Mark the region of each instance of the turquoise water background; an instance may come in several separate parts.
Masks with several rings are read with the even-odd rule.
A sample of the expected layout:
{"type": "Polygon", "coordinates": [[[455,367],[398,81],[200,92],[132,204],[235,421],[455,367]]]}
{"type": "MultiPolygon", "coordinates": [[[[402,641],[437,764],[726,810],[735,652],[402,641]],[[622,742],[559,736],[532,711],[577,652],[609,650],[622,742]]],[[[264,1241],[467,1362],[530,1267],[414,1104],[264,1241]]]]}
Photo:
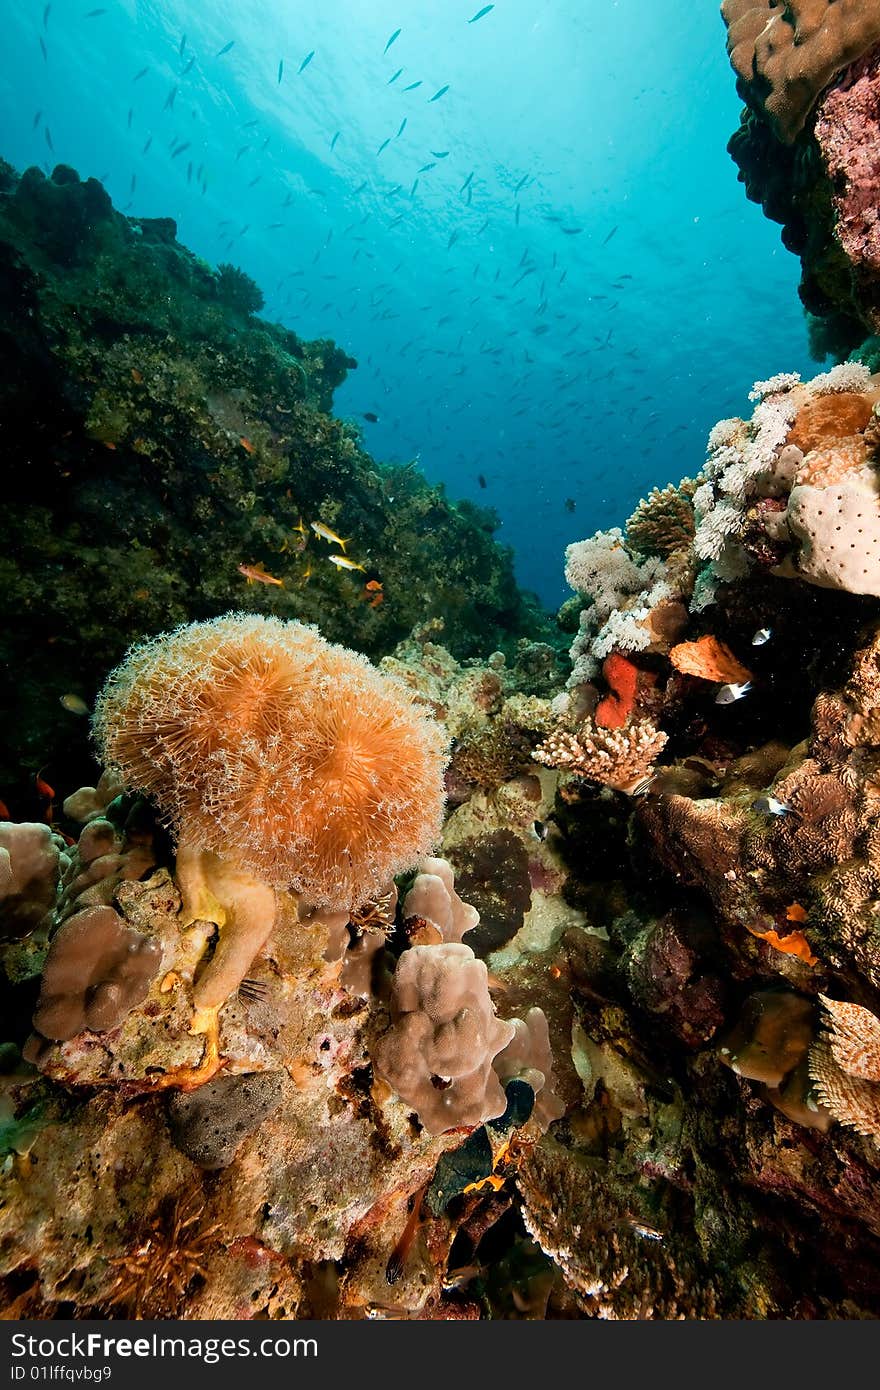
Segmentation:
{"type": "Polygon", "coordinates": [[[145,0],[5,0],[0,98],[0,153],[19,168],[64,162],[102,179],[118,207],[134,215],[174,217],[183,243],[212,263],[230,261],[254,276],[266,295],[266,313],[306,337],[333,337],[360,363],[337,396],[337,413],[361,421],[366,446],[380,461],[418,460],[429,478],[498,512],[498,538],[515,548],[518,578],[553,606],[565,596],[561,551],[572,540],[623,520],[645,491],[700,469],[708,429],[720,417],[749,411],[746,394],[754,379],[810,367],[794,259],[780,245],[778,231],[746,197],[724,148],[740,112],[715,0],[500,0],[474,23],[478,0],[231,0],[149,3],[145,0]]]}

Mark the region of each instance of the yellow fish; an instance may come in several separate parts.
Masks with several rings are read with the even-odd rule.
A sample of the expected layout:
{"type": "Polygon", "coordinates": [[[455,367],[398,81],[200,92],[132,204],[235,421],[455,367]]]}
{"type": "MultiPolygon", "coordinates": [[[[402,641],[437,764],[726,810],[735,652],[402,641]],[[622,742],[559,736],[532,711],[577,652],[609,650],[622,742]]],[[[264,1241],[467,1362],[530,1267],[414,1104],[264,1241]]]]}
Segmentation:
{"type": "Polygon", "coordinates": [[[89,714],[89,708],[86,702],[78,695],[74,693],[66,693],[60,697],[60,702],[64,709],[73,714],[84,716],[89,714]]]}
{"type": "Polygon", "coordinates": [[[364,566],[344,556],[334,554],[328,557],[331,563],[335,564],[337,567],[348,570],[358,570],[366,573],[364,566]]]}
{"type": "Polygon", "coordinates": [[[310,522],[311,528],[317,536],[331,543],[338,544],[344,553],[349,540],[340,537],[328,527],[319,522],[310,522]]]}

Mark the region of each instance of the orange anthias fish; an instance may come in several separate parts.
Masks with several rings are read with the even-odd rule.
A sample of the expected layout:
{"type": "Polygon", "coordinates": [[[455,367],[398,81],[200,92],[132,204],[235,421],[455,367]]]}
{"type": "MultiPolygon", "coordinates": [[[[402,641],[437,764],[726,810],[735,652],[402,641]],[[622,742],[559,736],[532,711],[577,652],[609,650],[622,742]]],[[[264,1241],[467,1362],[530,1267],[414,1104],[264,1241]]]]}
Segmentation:
{"type": "Polygon", "coordinates": [[[369,606],[372,608],[378,608],[384,600],[383,585],[381,580],[371,579],[366,582],[364,586],[364,597],[369,598],[369,606]]]}
{"type": "Polygon", "coordinates": [[[54,806],[55,790],[42,778],[43,768],[35,776],[35,788],[38,796],[46,800],[45,819],[48,824],[52,825],[54,806]]]}
{"type": "Polygon", "coordinates": [[[257,565],[239,564],[237,568],[238,572],[244,576],[248,583],[258,582],[283,588],[285,587],[284,580],[273,576],[266,571],[263,565],[260,561],[257,565]]]}
{"type": "Polygon", "coordinates": [[[247,453],[252,454],[255,452],[255,447],[250,440],[245,437],[241,437],[239,442],[242,448],[243,447],[247,453]]]}

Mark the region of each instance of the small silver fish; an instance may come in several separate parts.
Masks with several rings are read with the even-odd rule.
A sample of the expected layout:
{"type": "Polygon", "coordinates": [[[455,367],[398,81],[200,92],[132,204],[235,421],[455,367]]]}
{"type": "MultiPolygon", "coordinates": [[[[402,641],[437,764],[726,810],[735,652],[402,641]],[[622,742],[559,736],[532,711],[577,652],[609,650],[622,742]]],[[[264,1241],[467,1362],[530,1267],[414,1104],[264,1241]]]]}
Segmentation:
{"type": "Polygon", "coordinates": [[[73,693],[66,693],[60,697],[60,703],[64,709],[73,714],[81,716],[87,716],[90,712],[87,703],[79,696],[73,693]]]}
{"type": "Polygon", "coordinates": [[[715,698],[715,703],[721,705],[731,704],[747,695],[753,686],[750,680],[740,683],[731,683],[723,685],[719,690],[715,698]]]}
{"type": "Polygon", "coordinates": [[[662,1232],[644,1223],[631,1219],[629,1223],[634,1233],[645,1239],[661,1242],[664,1237],[662,1232]]]}
{"type": "Polygon", "coordinates": [[[771,815],[775,817],[780,817],[788,814],[793,810],[790,806],[771,795],[761,795],[752,802],[752,809],[762,814],[771,815]]]}
{"type": "Polygon", "coordinates": [[[768,627],[762,627],[757,630],[753,636],[751,644],[754,646],[761,646],[767,643],[770,639],[772,635],[772,628],[768,627]]]}

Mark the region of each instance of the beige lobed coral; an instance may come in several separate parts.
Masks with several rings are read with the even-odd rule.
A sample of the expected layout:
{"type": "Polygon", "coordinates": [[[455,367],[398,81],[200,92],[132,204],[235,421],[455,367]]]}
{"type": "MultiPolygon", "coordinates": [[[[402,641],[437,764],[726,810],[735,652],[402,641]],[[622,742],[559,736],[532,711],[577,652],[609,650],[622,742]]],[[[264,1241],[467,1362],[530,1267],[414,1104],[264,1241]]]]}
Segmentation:
{"type": "Polygon", "coordinates": [[[66,863],[63,840],[45,824],[28,822],[18,823],[0,821],[0,939],[12,939],[24,936],[41,926],[47,926],[56,904],[61,872],[66,863]]]}
{"type": "Polygon", "coordinates": [[[514,1025],[497,1019],[489,992],[487,968],[464,943],[453,942],[409,948],[400,956],[392,988],[392,1026],[373,1051],[373,1065],[404,1101],[412,1106],[429,1135],[461,1126],[472,1126],[503,1114],[507,1099],[492,1065],[494,1057],[514,1038],[514,1025]]]}
{"type": "Polygon", "coordinates": [[[880,4],[875,0],[789,0],[783,5],[776,0],[724,0],[721,11],[728,28],[728,51],[743,95],[755,106],[764,111],[778,136],[788,144],[796,138],[823,89],[844,69],[880,41],[880,4]]]}
{"type": "Polygon", "coordinates": [[[453,869],[446,859],[430,857],[423,861],[403,904],[403,919],[420,918],[434,926],[444,942],[461,943],[463,935],[477,926],[480,919],[478,910],[462,900],[455,890],[453,869]]]}
{"type": "Polygon", "coordinates": [[[513,1038],[495,1059],[494,1068],[504,1086],[512,1079],[519,1079],[527,1083],[535,1093],[535,1104],[532,1117],[542,1131],[546,1131],[550,1124],[565,1113],[565,1106],[555,1091],[555,1080],[548,1022],[543,1010],[532,1006],[523,1019],[511,1019],[515,1030],[513,1038]]]}
{"type": "Polygon", "coordinates": [[[142,1001],[161,966],[162,952],[157,942],[125,924],[124,920],[109,906],[93,906],[76,913],[65,922],[52,938],[42,977],[40,995],[34,1018],[34,1026],[44,1038],[65,1041],[88,1029],[99,1033],[116,1028],[134,1006],[142,1001]]]}

